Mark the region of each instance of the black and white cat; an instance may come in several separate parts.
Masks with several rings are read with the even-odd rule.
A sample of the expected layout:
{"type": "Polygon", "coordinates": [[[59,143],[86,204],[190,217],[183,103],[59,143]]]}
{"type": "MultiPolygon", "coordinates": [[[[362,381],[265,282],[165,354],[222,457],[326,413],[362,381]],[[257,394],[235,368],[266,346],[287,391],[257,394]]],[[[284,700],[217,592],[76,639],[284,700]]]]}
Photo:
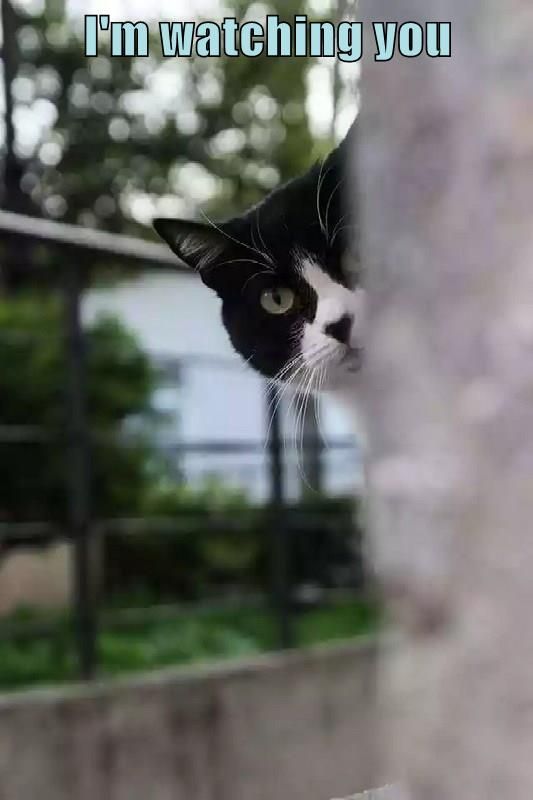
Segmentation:
{"type": "Polygon", "coordinates": [[[321,164],[317,164],[306,174],[277,189],[262,202],[241,216],[216,225],[169,219],[154,220],[156,230],[183,262],[198,271],[203,282],[219,296],[222,302],[222,318],[234,348],[248,363],[265,376],[287,382],[304,391],[331,391],[338,395],[352,396],[360,371],[362,350],[361,341],[364,310],[364,293],[358,284],[353,266],[358,263],[357,245],[354,241],[354,226],[345,202],[346,170],[350,144],[355,134],[355,123],[343,143],[321,164]]]}

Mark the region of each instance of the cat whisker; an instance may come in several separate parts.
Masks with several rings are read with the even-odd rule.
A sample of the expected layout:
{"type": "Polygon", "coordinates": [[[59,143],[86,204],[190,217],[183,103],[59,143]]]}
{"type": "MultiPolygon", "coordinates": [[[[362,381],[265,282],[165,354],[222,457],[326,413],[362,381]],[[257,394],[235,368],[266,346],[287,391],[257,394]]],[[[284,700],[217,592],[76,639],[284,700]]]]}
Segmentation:
{"type": "Polygon", "coordinates": [[[316,424],[318,433],[323,446],[327,447],[327,443],[325,435],[325,428],[322,419],[322,392],[327,372],[327,367],[324,365],[319,368],[318,385],[318,389],[315,396],[315,402],[314,407],[316,424]]]}
{"type": "MultiPolygon", "coordinates": [[[[251,235],[253,247],[254,247],[255,251],[261,254],[265,261],[271,263],[271,260],[267,253],[266,253],[259,249],[256,240],[253,228],[251,228],[251,235]]],[[[274,271],[273,268],[272,271],[274,271]]]]}
{"type": "MultiPolygon", "coordinates": [[[[270,416],[269,424],[265,436],[264,445],[264,449],[266,449],[269,439],[273,423],[277,412],[285,396],[291,387],[290,382],[282,384],[273,384],[274,390],[274,397],[268,409],[270,416]]],[[[289,408],[290,410],[290,403],[289,408]]]]}
{"type": "MultiPolygon", "coordinates": [[[[297,469],[302,481],[310,490],[315,491],[317,487],[312,487],[305,472],[305,466],[303,458],[304,448],[308,443],[304,441],[305,431],[305,421],[308,407],[312,396],[321,389],[327,373],[326,353],[332,354],[332,349],[330,345],[322,345],[306,355],[300,354],[293,359],[278,375],[287,374],[292,371],[287,380],[282,386],[272,407],[278,408],[289,387],[293,387],[298,383],[300,388],[294,392],[288,407],[288,413],[294,405],[293,450],[296,456],[297,469]]],[[[284,431],[284,449],[288,448],[286,433],[284,431]]],[[[317,423],[322,441],[324,440],[317,417],[317,423]]],[[[315,414],[317,414],[317,409],[315,405],[315,414]]]]}
{"type": "Polygon", "coordinates": [[[344,181],[344,177],[338,181],[336,186],[331,193],[328,202],[326,209],[325,221],[326,231],[326,237],[328,245],[330,245],[329,236],[329,215],[332,201],[335,195],[344,181]]]}
{"type": "Polygon", "coordinates": [[[319,346],[316,350],[306,354],[306,366],[314,370],[323,367],[327,370],[327,363],[338,354],[342,350],[342,346],[332,346],[329,344],[319,346]]]}
{"type": "Polygon", "coordinates": [[[308,405],[312,392],[312,385],[314,377],[314,372],[312,368],[308,368],[308,371],[305,380],[304,390],[298,395],[299,399],[299,406],[296,418],[294,437],[294,448],[296,453],[298,470],[303,483],[312,491],[316,491],[309,482],[305,470],[304,448],[308,443],[304,441],[305,431],[305,421],[308,405]]]}
{"type": "Polygon", "coordinates": [[[260,208],[258,207],[255,214],[255,219],[257,231],[263,250],[264,256],[267,261],[273,266],[275,261],[269,252],[267,247],[261,230],[260,223],[260,208]]]}
{"type": "Polygon", "coordinates": [[[316,200],[317,208],[317,214],[320,227],[322,232],[327,240],[328,236],[327,230],[322,216],[321,209],[321,195],[323,184],[327,176],[331,170],[331,167],[329,167],[325,174],[323,173],[326,162],[327,161],[323,161],[321,167],[318,179],[317,186],[317,196],[316,200]]]}
{"type": "Polygon", "coordinates": [[[247,367],[250,364],[256,353],[255,349],[250,356],[246,359],[241,362],[241,366],[243,367],[247,367]]]}
{"type": "Polygon", "coordinates": [[[255,273],[251,276],[250,276],[244,284],[242,288],[241,292],[243,295],[248,285],[255,279],[261,276],[266,275],[271,275],[273,271],[269,270],[264,270],[255,273]]]}
{"type": "Polygon", "coordinates": [[[306,427],[305,425],[308,412],[309,404],[313,395],[313,385],[316,379],[316,373],[314,369],[311,369],[309,378],[304,395],[303,408],[300,423],[300,450],[302,454],[303,466],[303,480],[312,491],[316,491],[316,487],[311,486],[308,480],[305,471],[305,449],[309,447],[311,443],[307,441],[305,437],[306,431],[306,427]]]}
{"type": "Polygon", "coordinates": [[[336,227],[334,231],[334,232],[330,245],[334,244],[337,237],[342,231],[352,229],[356,230],[356,226],[354,224],[350,224],[340,227],[339,226],[340,222],[336,227]]]}
{"type": "MultiPolygon", "coordinates": [[[[299,362],[303,365],[310,365],[305,361],[306,357],[303,353],[299,353],[294,357],[274,376],[273,381],[279,381],[286,376],[289,371],[299,362]]],[[[319,345],[307,355],[307,359],[312,358],[323,353],[327,348],[327,346],[319,345]]]]}
{"type": "Polygon", "coordinates": [[[332,236],[334,239],[337,229],[344,223],[348,216],[347,212],[339,219],[335,226],[333,230],[332,236]]]}
{"type": "Polygon", "coordinates": [[[298,423],[298,413],[301,396],[296,391],[292,394],[288,409],[289,415],[294,406],[294,420],[292,432],[292,444],[290,447],[287,435],[284,436],[284,450],[286,451],[290,449],[295,455],[296,457],[298,473],[300,474],[301,470],[300,465],[300,458],[298,450],[296,446],[296,431],[298,423]]]}
{"type": "Polygon", "coordinates": [[[299,353],[294,357],[270,380],[274,383],[277,384],[292,368],[298,364],[298,362],[303,363],[303,354],[299,353]]]}
{"type": "Polygon", "coordinates": [[[292,433],[292,450],[296,457],[296,464],[299,476],[301,476],[303,471],[301,460],[301,454],[297,445],[297,441],[299,422],[302,399],[302,393],[296,392],[293,397],[294,413],[294,421],[292,433]]]}
{"type": "Polygon", "coordinates": [[[270,422],[265,439],[265,443],[268,439],[275,411],[279,405],[283,396],[290,387],[290,380],[283,384],[281,381],[286,375],[298,365],[295,374],[304,366],[302,353],[298,353],[295,357],[290,360],[275,376],[267,382],[267,388],[274,391],[274,395],[268,407],[268,412],[271,416],[270,422]]]}
{"type": "Polygon", "coordinates": [[[266,387],[272,391],[272,396],[268,405],[267,412],[270,418],[269,421],[269,425],[266,433],[265,442],[268,440],[275,413],[280,404],[282,398],[290,386],[288,383],[278,383],[271,381],[266,387]]]}
{"type": "Polygon", "coordinates": [[[208,215],[202,210],[201,212],[206,221],[216,230],[226,238],[234,243],[247,249],[255,253],[263,259],[266,255],[256,248],[246,243],[239,240],[232,236],[217,225],[214,221],[210,219],[208,215]]]}
{"type": "MultiPolygon", "coordinates": [[[[269,407],[270,421],[265,437],[265,447],[266,447],[276,412],[285,396],[289,390],[294,388],[294,381],[303,371],[309,369],[308,365],[304,360],[303,354],[298,354],[279,372],[275,378],[270,381],[268,385],[275,390],[274,398],[269,407]],[[294,370],[285,383],[280,384],[279,381],[288,375],[293,370],[294,370]]],[[[289,406],[289,411],[297,394],[295,391],[289,406]]]]}
{"type": "Polygon", "coordinates": [[[224,266],[236,263],[240,263],[253,264],[263,267],[271,273],[275,271],[268,265],[253,259],[243,258],[236,258],[238,259],[233,259],[216,264],[217,267],[224,266]]]}

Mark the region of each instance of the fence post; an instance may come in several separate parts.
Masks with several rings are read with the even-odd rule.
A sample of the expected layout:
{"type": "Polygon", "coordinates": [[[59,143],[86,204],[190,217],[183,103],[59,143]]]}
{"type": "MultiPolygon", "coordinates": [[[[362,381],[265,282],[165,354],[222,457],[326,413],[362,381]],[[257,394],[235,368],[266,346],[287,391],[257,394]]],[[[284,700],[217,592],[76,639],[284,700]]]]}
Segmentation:
{"type": "Polygon", "coordinates": [[[301,423],[303,429],[302,436],[302,448],[303,474],[301,480],[301,492],[305,493],[310,488],[317,493],[323,492],[324,484],[324,444],[319,424],[319,399],[313,396],[307,400],[301,423]]]}
{"type": "Polygon", "coordinates": [[[386,713],[380,743],[387,776],[403,779],[413,800],[451,800],[495,797],[528,800],[533,796],[533,628],[529,619],[533,601],[533,155],[533,5],[530,0],[496,3],[474,0],[422,0],[363,0],[363,20],[418,20],[452,20],[452,58],[403,58],[378,64],[369,54],[364,65],[359,172],[363,230],[363,260],[369,288],[369,322],[366,376],[369,437],[370,518],[374,558],[388,601],[400,625],[400,642],[388,648],[381,685],[386,713]]]}
{"type": "Polygon", "coordinates": [[[293,643],[293,635],[291,623],[291,602],[288,530],[286,516],[285,475],[282,440],[282,419],[276,391],[267,383],[265,394],[267,409],[266,419],[268,435],[269,479],[270,522],[269,539],[271,547],[271,573],[273,600],[278,622],[280,648],[289,648],[293,643]]]}
{"type": "Polygon", "coordinates": [[[86,360],[86,352],[81,317],[81,304],[82,268],[69,262],[65,268],[65,324],[67,424],[68,438],[67,477],[68,499],[67,522],[74,545],[73,591],[74,618],[80,674],[83,679],[90,679],[94,674],[96,666],[96,636],[93,585],[91,572],[90,513],[90,452],[88,422],[86,360]]]}

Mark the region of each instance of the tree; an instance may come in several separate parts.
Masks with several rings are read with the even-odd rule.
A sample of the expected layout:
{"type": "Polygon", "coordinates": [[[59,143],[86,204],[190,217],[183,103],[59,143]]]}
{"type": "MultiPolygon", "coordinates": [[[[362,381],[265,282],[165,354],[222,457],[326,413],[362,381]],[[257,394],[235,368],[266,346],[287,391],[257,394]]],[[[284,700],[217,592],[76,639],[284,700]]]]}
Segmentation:
{"type": "MultiPolygon", "coordinates": [[[[139,220],[147,222],[158,199],[163,197],[159,210],[178,208],[185,214],[194,214],[197,206],[208,204],[213,215],[229,214],[258,200],[269,189],[307,167],[311,158],[327,149],[328,141],[314,147],[305,110],[307,73],[313,61],[305,59],[236,58],[163,60],[155,30],[150,58],[111,58],[103,51],[97,59],[84,58],[82,35],[62,14],[62,3],[50,3],[43,13],[34,15],[18,13],[19,62],[13,87],[16,118],[34,129],[35,135],[17,146],[22,166],[21,188],[43,216],[112,230],[148,235],[139,220]]],[[[302,11],[300,0],[274,0],[269,9],[287,19],[302,11]]],[[[239,19],[246,15],[249,4],[243,0],[231,0],[229,6],[239,19]]]]}

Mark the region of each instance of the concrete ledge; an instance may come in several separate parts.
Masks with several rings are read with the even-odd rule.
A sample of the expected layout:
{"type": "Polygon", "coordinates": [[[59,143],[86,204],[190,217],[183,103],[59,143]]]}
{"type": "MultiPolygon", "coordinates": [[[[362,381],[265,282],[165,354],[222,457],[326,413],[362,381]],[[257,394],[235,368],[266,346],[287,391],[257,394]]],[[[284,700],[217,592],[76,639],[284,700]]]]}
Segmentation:
{"type": "Polygon", "coordinates": [[[3,800],[92,800],[99,796],[111,800],[270,800],[277,797],[289,797],[293,800],[322,800],[377,783],[373,768],[373,738],[376,646],[372,640],[256,659],[251,662],[193,670],[172,670],[142,678],[60,690],[44,690],[0,698],[0,771],[3,800]]]}

